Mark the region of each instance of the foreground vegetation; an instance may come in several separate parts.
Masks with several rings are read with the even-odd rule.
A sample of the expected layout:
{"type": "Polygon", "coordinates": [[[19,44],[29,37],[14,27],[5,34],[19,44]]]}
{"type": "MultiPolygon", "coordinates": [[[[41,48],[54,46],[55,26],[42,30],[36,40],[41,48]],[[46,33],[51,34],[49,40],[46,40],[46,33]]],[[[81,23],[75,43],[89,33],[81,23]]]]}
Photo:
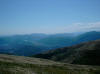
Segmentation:
{"type": "Polygon", "coordinates": [[[4,55],[0,55],[0,74],[100,74],[100,67],[94,66],[95,67],[83,65],[82,66],[78,65],[67,64],[61,63],[52,62],[48,60],[44,60],[35,58],[36,59],[32,58],[24,57],[16,56],[18,57],[14,56],[4,55]],[[21,62],[17,59],[22,59],[22,60],[21,62]],[[40,63],[37,62],[41,61],[40,62],[40,63]],[[25,62],[28,61],[27,63],[25,62]],[[31,61],[32,63],[29,62],[31,61]],[[36,61],[35,63],[33,62],[36,61]],[[45,63],[42,63],[43,62],[45,63]]]}
{"type": "Polygon", "coordinates": [[[77,69],[77,68],[75,69],[71,69],[67,68],[67,65],[66,67],[64,66],[48,65],[40,65],[28,64],[24,64],[12,63],[4,62],[0,62],[0,74],[100,74],[100,69],[92,70],[94,69],[77,69]]]}

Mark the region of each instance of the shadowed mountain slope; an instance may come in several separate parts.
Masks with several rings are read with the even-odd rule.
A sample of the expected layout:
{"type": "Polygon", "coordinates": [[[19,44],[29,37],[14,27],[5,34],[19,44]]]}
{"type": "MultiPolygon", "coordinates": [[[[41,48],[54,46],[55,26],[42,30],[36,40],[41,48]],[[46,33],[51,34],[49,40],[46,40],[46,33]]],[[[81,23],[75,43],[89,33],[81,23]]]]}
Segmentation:
{"type": "Polygon", "coordinates": [[[99,60],[100,56],[100,40],[96,40],[94,41],[86,42],[76,45],[69,47],[60,48],[53,50],[47,51],[47,52],[35,55],[35,57],[49,59],[53,60],[58,61],[69,63],[78,64],[93,65],[100,65],[100,58],[99,60]]]}

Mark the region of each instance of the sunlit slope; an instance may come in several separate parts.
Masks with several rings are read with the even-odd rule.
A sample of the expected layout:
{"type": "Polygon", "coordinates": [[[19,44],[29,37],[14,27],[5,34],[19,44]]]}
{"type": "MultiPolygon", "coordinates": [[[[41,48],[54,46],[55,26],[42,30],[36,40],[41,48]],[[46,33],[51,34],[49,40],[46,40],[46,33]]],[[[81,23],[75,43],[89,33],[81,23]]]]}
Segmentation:
{"type": "Polygon", "coordinates": [[[100,72],[100,67],[94,66],[95,67],[89,66],[81,65],[83,66],[78,65],[74,65],[62,63],[55,62],[53,61],[47,60],[36,58],[31,58],[27,57],[19,56],[8,55],[0,54],[0,74],[99,74],[100,72]]]}

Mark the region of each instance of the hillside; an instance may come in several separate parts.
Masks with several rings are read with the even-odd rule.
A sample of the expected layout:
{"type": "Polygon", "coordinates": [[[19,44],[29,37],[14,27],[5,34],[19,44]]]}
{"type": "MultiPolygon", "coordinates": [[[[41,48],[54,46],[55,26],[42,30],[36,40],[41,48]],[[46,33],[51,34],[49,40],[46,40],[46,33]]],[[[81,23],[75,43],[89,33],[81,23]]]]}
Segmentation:
{"type": "Polygon", "coordinates": [[[40,53],[51,49],[62,48],[66,46],[70,46],[75,45],[80,43],[89,41],[94,40],[100,39],[100,32],[92,31],[90,32],[83,33],[81,34],[77,34],[76,36],[76,33],[64,33],[54,34],[46,35],[48,34],[43,34],[39,33],[41,34],[36,33],[27,35],[20,35],[8,36],[0,37],[0,53],[3,53],[16,55],[25,56],[32,56],[34,54],[38,54],[40,53]]]}
{"type": "Polygon", "coordinates": [[[100,40],[96,40],[94,41],[86,42],[76,45],[68,47],[60,48],[53,50],[51,50],[47,52],[35,55],[34,57],[42,58],[49,59],[57,61],[59,61],[67,63],[79,64],[92,65],[100,65],[100,58],[99,60],[100,56],[100,40]]]}
{"type": "Polygon", "coordinates": [[[61,63],[48,60],[44,59],[34,58],[19,56],[8,55],[4,54],[0,54],[0,74],[100,74],[100,68],[99,66],[95,66],[81,65],[76,65],[61,63]]]}

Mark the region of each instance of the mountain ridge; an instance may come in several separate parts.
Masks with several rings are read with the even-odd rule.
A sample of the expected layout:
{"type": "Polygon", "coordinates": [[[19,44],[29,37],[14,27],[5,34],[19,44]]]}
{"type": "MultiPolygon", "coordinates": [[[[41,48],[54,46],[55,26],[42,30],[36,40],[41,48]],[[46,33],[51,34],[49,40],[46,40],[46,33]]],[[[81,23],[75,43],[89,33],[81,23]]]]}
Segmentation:
{"type": "Polygon", "coordinates": [[[88,32],[77,35],[72,34],[74,33],[68,34],[70,33],[55,34],[50,35],[44,34],[35,34],[23,35],[19,35],[4,37],[0,37],[0,53],[5,53],[17,55],[27,56],[31,56],[31,55],[40,53],[45,51],[54,49],[59,48],[65,47],[66,46],[70,46],[78,44],[82,42],[86,42],[88,41],[100,39],[100,32],[92,31],[93,32],[88,32]]]}

